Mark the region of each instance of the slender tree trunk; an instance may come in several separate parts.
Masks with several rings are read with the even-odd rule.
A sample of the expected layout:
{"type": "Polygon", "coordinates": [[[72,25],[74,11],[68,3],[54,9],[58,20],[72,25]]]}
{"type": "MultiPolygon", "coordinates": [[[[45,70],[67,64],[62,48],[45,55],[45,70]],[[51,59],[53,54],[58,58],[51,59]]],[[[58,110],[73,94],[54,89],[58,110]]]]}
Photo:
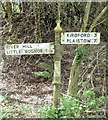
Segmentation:
{"type": "Polygon", "coordinates": [[[37,43],[42,42],[41,34],[40,21],[40,14],[41,4],[39,3],[33,3],[33,6],[35,18],[35,33],[34,31],[35,37],[35,41],[33,42],[39,42],[37,43]]]}
{"type": "Polygon", "coordinates": [[[78,83],[79,71],[79,67],[76,63],[76,55],[73,61],[71,69],[69,82],[68,87],[68,91],[66,92],[70,95],[74,95],[77,94],[78,88],[78,83]]]}
{"type": "Polygon", "coordinates": [[[12,6],[11,2],[6,2],[6,6],[5,6],[8,18],[9,20],[12,16],[12,6]]]}
{"type": "MultiPolygon", "coordinates": [[[[70,76],[69,81],[67,93],[68,94],[72,96],[76,94],[77,94],[78,90],[78,84],[79,72],[80,74],[79,69],[79,64],[77,64],[77,55],[75,55],[71,68],[70,76]]],[[[85,13],[82,26],[81,28],[81,32],[85,31],[87,24],[90,10],[91,2],[88,2],[85,9],[85,13]]],[[[78,49],[79,49],[81,45],[78,45],[78,49]]]]}

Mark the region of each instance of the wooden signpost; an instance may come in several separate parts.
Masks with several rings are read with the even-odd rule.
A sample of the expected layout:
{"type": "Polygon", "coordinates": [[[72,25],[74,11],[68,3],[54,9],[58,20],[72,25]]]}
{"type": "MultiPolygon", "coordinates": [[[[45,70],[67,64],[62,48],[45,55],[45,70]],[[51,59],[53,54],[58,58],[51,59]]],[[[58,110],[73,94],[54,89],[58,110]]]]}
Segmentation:
{"type": "Polygon", "coordinates": [[[60,95],[61,79],[61,57],[60,47],[60,43],[63,44],[99,44],[100,42],[100,33],[92,32],[68,32],[62,33],[62,28],[60,26],[60,14],[59,17],[58,21],[56,21],[57,25],[54,30],[55,32],[55,44],[51,43],[32,43],[16,44],[6,44],[5,47],[5,54],[8,55],[24,55],[41,54],[54,54],[54,72],[53,83],[54,87],[53,94],[53,105],[56,107],[58,107],[60,100],[60,95]]]}
{"type": "Polygon", "coordinates": [[[55,32],[55,44],[51,43],[32,43],[16,44],[6,44],[5,47],[5,54],[8,55],[24,55],[41,54],[55,54],[54,57],[54,72],[53,83],[54,87],[53,94],[53,105],[56,107],[58,107],[60,100],[60,94],[61,78],[61,57],[60,47],[60,43],[63,44],[99,44],[100,42],[100,33],[92,32],[70,32],[60,33],[62,32],[62,28],[60,26],[60,21],[61,20],[57,21],[57,25],[54,30],[55,32]]]}

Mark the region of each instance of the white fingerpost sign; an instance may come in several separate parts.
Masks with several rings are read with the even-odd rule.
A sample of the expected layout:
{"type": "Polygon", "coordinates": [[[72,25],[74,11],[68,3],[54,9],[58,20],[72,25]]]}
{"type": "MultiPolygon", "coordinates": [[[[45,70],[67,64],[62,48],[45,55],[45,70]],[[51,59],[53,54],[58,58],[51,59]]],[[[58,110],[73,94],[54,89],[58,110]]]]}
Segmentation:
{"type": "Polygon", "coordinates": [[[99,44],[100,42],[100,33],[94,32],[63,32],[65,33],[61,33],[61,44],[99,44]]]}
{"type": "Polygon", "coordinates": [[[38,44],[32,43],[25,43],[23,44],[6,44],[5,47],[5,54],[8,55],[24,55],[39,54],[54,54],[54,47],[53,43],[36,43],[38,44]]]}

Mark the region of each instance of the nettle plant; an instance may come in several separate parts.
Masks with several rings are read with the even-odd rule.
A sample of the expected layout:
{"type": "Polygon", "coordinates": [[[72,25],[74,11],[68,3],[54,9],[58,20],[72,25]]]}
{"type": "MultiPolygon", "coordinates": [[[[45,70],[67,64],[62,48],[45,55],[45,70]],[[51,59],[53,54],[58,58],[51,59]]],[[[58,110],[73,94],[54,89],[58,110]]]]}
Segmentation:
{"type": "Polygon", "coordinates": [[[80,65],[81,61],[85,59],[86,59],[87,51],[86,52],[86,48],[87,47],[82,46],[78,47],[75,51],[76,57],[76,64],[79,65],[80,65]]]}
{"type": "Polygon", "coordinates": [[[105,97],[103,96],[96,98],[96,96],[95,92],[91,89],[86,89],[83,93],[77,94],[77,95],[73,97],[68,96],[64,95],[66,96],[63,95],[61,98],[59,107],[57,108],[51,105],[46,105],[42,107],[39,111],[40,117],[43,118],[81,118],[85,116],[86,112],[86,111],[93,110],[100,110],[101,108],[101,106],[103,102],[105,99],[105,97]]]}
{"type": "Polygon", "coordinates": [[[38,76],[45,78],[52,78],[53,71],[53,67],[50,63],[44,62],[41,63],[37,66],[42,69],[45,69],[43,71],[33,72],[33,76],[37,77],[38,76]]]}

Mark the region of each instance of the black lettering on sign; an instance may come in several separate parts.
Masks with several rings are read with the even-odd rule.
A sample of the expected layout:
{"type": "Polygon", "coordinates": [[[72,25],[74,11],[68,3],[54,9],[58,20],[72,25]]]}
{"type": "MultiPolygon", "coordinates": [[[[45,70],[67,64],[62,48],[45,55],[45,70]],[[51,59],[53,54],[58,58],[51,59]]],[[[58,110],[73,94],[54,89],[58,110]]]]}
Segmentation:
{"type": "Polygon", "coordinates": [[[25,50],[25,53],[41,53],[42,51],[42,49],[33,49],[29,50],[25,50]]]}
{"type": "Polygon", "coordinates": [[[32,46],[30,45],[24,45],[21,47],[26,48],[32,48],[32,46]]]}
{"type": "Polygon", "coordinates": [[[87,37],[90,37],[90,34],[88,32],[87,37]]]}
{"type": "Polygon", "coordinates": [[[80,39],[80,42],[84,41],[82,40],[84,39],[80,39]]]}
{"type": "Polygon", "coordinates": [[[13,44],[11,47],[10,45],[10,49],[13,49],[14,48],[13,44]]]}
{"type": "Polygon", "coordinates": [[[39,53],[39,49],[35,49],[34,52],[35,53],[39,53]]]}
{"type": "Polygon", "coordinates": [[[13,50],[13,53],[16,54],[18,52],[15,50],[13,50]]]}
{"type": "Polygon", "coordinates": [[[40,49],[40,52],[42,52],[42,49],[40,49]]]}
{"type": "Polygon", "coordinates": [[[27,50],[25,50],[25,53],[27,53],[27,50]]]}
{"type": "Polygon", "coordinates": [[[30,53],[31,50],[26,51],[29,53],[30,53]]]}
{"type": "Polygon", "coordinates": [[[80,39],[76,39],[76,42],[79,43],[80,43],[80,39]]]}
{"type": "Polygon", "coordinates": [[[34,50],[28,50],[29,53],[34,53],[34,50]]]}
{"type": "Polygon", "coordinates": [[[67,34],[67,37],[69,37],[69,34],[67,34]]]}
{"type": "Polygon", "coordinates": [[[10,50],[9,50],[5,52],[8,54],[10,54],[10,50]]]}
{"type": "Polygon", "coordinates": [[[94,37],[97,37],[97,34],[95,32],[94,37]]]}
{"type": "Polygon", "coordinates": [[[75,42],[75,39],[72,39],[72,42],[75,42]]]}
{"type": "Polygon", "coordinates": [[[16,55],[21,53],[21,51],[19,50],[9,50],[5,52],[10,55],[15,55],[16,53],[16,55]]]}
{"type": "Polygon", "coordinates": [[[41,51],[38,49],[36,49],[36,52],[39,53],[41,51]]]}
{"type": "Polygon", "coordinates": [[[77,37],[79,35],[77,33],[73,36],[77,37]]]}
{"type": "Polygon", "coordinates": [[[70,37],[73,37],[74,36],[73,32],[71,35],[70,33],[70,37]]]}
{"type": "Polygon", "coordinates": [[[72,39],[67,39],[67,43],[68,41],[70,44],[71,40],[72,39]]]}
{"type": "Polygon", "coordinates": [[[87,39],[84,39],[83,42],[86,43],[87,39]]]}
{"type": "Polygon", "coordinates": [[[14,46],[12,45],[8,48],[10,49],[14,49],[14,46]]]}
{"type": "Polygon", "coordinates": [[[84,34],[83,37],[86,37],[88,35],[84,34]]]}
{"type": "Polygon", "coordinates": [[[79,36],[83,37],[83,34],[82,34],[79,36]]]}
{"type": "Polygon", "coordinates": [[[17,45],[12,45],[11,44],[10,49],[16,49],[20,47],[17,45]]]}
{"type": "Polygon", "coordinates": [[[19,45],[14,45],[13,47],[14,49],[18,49],[19,47],[19,45]]]}
{"type": "Polygon", "coordinates": [[[13,50],[13,53],[16,54],[20,54],[20,50],[13,50]]]}
{"type": "Polygon", "coordinates": [[[94,44],[97,40],[98,39],[94,39],[94,44]]]}
{"type": "Polygon", "coordinates": [[[87,42],[90,43],[91,38],[90,40],[89,38],[87,42]]]}

